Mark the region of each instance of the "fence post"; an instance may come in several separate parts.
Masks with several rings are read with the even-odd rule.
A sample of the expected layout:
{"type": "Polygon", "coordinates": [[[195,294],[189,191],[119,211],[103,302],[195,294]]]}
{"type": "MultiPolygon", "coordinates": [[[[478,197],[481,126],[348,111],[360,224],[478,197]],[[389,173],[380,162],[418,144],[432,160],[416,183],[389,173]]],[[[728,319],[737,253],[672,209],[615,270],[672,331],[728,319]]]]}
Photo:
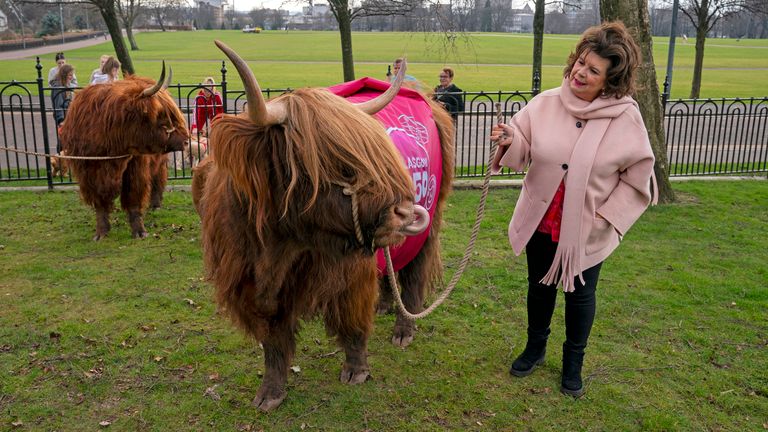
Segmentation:
{"type": "Polygon", "coordinates": [[[222,75],[221,84],[223,99],[223,112],[228,114],[227,107],[228,101],[227,92],[227,86],[226,77],[227,69],[226,71],[225,61],[222,60],[222,67],[220,71],[222,75]]]}
{"type": "MultiPolygon", "coordinates": [[[[47,154],[51,154],[48,136],[47,115],[46,114],[45,99],[42,72],[42,67],[39,56],[36,59],[37,80],[38,88],[40,113],[44,148],[44,152],[47,154]]],[[[50,157],[45,157],[46,173],[47,181],[49,190],[53,190],[53,184],[52,169],[50,159],[50,157]]]]}
{"type": "Polygon", "coordinates": [[[534,72],[532,93],[534,97],[540,92],[541,81],[541,77],[539,71],[537,70],[534,72]]]}
{"type": "Polygon", "coordinates": [[[665,110],[666,106],[669,99],[669,88],[670,86],[669,75],[667,75],[663,84],[663,88],[664,88],[662,95],[662,105],[665,110]]]}

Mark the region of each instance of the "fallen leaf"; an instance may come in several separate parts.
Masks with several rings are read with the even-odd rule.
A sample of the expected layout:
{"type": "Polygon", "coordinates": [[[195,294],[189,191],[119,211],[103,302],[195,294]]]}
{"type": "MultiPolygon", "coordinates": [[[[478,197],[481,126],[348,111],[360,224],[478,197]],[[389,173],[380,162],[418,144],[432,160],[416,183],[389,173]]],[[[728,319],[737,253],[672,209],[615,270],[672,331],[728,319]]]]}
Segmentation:
{"type": "Polygon", "coordinates": [[[217,401],[221,399],[221,397],[215,390],[218,385],[213,385],[215,386],[209,387],[207,388],[204,393],[204,397],[209,397],[212,399],[217,401]]]}
{"type": "Polygon", "coordinates": [[[289,369],[295,373],[297,373],[301,372],[301,368],[298,366],[293,366],[289,369]]]}
{"type": "Polygon", "coordinates": [[[102,427],[107,427],[111,425],[111,422],[106,420],[99,422],[99,425],[102,427]]]}
{"type": "Polygon", "coordinates": [[[49,338],[58,342],[59,340],[60,342],[61,335],[60,333],[54,332],[50,332],[49,334],[49,338]]]}
{"type": "Polygon", "coordinates": [[[10,424],[14,427],[19,427],[23,426],[24,423],[21,420],[17,420],[15,421],[10,424]]]}
{"type": "Polygon", "coordinates": [[[220,377],[219,373],[213,373],[208,376],[209,380],[213,381],[217,381],[221,378],[220,377]]]}
{"type": "Polygon", "coordinates": [[[155,356],[154,359],[155,362],[161,362],[164,358],[165,357],[159,356],[155,356]]]}

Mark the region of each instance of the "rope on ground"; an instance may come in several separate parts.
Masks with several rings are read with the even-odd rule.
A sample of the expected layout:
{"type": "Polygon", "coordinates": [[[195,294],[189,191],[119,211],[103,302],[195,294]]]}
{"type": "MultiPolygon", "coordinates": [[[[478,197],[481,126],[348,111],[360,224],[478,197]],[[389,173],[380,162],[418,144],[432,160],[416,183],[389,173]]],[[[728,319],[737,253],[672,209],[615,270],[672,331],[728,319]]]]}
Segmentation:
{"type": "MultiPolygon", "coordinates": [[[[457,269],[448,285],[437,299],[430,306],[420,313],[413,314],[408,311],[402,301],[399,287],[397,283],[396,276],[393,267],[389,247],[384,250],[389,281],[394,291],[396,302],[401,313],[407,318],[413,320],[422,318],[427,316],[431,313],[445,301],[454,289],[461,277],[470,259],[479,230],[480,225],[484,216],[486,200],[488,194],[491,175],[491,164],[494,159],[497,148],[497,143],[492,142],[490,154],[485,174],[480,201],[476,213],[476,220],[472,229],[472,233],[468,243],[463,257],[457,269]]],[[[503,113],[501,109],[501,103],[495,103],[496,111],[497,123],[503,122],[503,113]]]]}

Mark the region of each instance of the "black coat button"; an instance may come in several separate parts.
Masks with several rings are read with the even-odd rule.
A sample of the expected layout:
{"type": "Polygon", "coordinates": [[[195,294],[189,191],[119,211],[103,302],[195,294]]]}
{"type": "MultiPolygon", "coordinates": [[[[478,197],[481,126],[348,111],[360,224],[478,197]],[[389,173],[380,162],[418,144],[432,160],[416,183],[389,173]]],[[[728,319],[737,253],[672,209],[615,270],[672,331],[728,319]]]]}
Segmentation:
{"type": "Polygon", "coordinates": [[[582,126],[582,122],[578,121],[576,123],[576,127],[579,128],[583,127],[582,126]]]}
{"type": "Polygon", "coordinates": [[[563,170],[567,170],[568,168],[568,164],[565,163],[561,165],[561,166],[563,170]]]}

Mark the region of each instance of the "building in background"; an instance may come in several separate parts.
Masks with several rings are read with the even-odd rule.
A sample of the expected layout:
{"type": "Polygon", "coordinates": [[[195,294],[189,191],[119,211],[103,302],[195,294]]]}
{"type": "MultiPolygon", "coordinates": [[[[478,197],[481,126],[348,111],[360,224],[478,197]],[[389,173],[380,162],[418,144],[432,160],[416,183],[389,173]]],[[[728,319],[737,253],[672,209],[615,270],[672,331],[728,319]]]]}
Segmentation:
{"type": "Polygon", "coordinates": [[[227,0],[196,0],[198,11],[196,21],[199,29],[219,29],[225,24],[225,11],[229,8],[229,4],[227,0]]]}

